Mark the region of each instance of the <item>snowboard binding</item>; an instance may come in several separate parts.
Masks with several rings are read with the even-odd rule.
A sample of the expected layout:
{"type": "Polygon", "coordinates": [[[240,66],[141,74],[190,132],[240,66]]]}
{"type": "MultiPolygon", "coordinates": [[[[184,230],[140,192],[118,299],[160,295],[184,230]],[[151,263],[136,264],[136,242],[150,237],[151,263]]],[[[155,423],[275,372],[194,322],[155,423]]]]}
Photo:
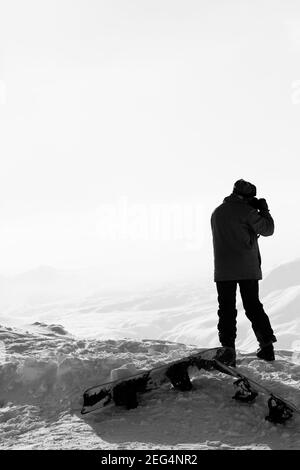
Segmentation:
{"type": "Polygon", "coordinates": [[[282,401],[276,397],[272,395],[271,395],[268,401],[269,413],[269,415],[265,418],[266,420],[276,424],[282,424],[284,423],[293,416],[293,410],[290,408],[282,401]]]}
{"type": "Polygon", "coordinates": [[[138,407],[137,393],[136,389],[130,384],[120,384],[115,387],[113,391],[113,399],[116,405],[119,406],[125,406],[126,409],[132,409],[138,407]]]}
{"type": "Polygon", "coordinates": [[[238,389],[235,394],[232,398],[242,402],[249,403],[253,402],[259,394],[257,392],[252,390],[251,386],[247,379],[243,378],[240,378],[234,382],[234,386],[238,389]]]}
{"type": "Polygon", "coordinates": [[[118,384],[113,387],[112,393],[112,397],[116,406],[123,406],[127,409],[135,409],[138,405],[138,393],[142,393],[145,391],[148,375],[149,374],[145,374],[145,375],[141,377],[136,380],[129,380],[118,384]]]}
{"type": "Polygon", "coordinates": [[[181,364],[176,364],[172,366],[167,370],[166,375],[168,377],[172,384],[175,389],[182,391],[190,391],[192,388],[192,383],[191,383],[187,369],[188,365],[184,363],[179,363],[181,364]]]}

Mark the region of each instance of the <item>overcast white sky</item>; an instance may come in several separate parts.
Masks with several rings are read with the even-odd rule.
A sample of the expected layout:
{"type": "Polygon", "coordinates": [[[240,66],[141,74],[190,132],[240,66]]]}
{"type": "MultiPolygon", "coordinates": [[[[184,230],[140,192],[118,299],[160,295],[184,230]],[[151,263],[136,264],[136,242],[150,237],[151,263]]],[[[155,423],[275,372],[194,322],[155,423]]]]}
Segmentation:
{"type": "Polygon", "coordinates": [[[275,236],[261,241],[261,250],[265,269],[284,260],[300,256],[299,179],[300,132],[300,5],[298,1],[258,0],[48,0],[0,0],[0,164],[0,273],[5,274],[44,264],[59,267],[78,267],[94,265],[135,270],[161,271],[169,265],[170,273],[212,270],[212,253],[209,214],[231,192],[234,181],[242,177],[257,185],[259,197],[266,197],[276,224],[275,236]],[[186,241],[143,239],[104,240],[99,234],[100,214],[104,203],[116,208],[124,197],[131,208],[138,203],[145,209],[147,218],[153,204],[176,204],[202,208],[202,233],[198,249],[187,248],[186,241]]]}

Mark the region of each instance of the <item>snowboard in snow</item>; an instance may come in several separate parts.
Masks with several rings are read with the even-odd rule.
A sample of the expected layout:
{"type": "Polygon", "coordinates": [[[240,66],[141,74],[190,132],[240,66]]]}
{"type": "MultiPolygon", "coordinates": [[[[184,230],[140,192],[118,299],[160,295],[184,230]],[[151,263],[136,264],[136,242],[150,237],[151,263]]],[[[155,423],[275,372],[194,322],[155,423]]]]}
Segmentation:
{"type": "Polygon", "coordinates": [[[283,424],[292,417],[294,412],[300,414],[300,410],[292,403],[291,403],[277,394],[273,393],[270,389],[258,383],[246,375],[235,368],[228,365],[216,358],[215,363],[215,368],[224,373],[231,375],[237,379],[233,384],[238,388],[233,398],[240,401],[250,403],[254,401],[260,392],[268,396],[268,403],[269,413],[265,419],[271,422],[283,424]]]}
{"type": "Polygon", "coordinates": [[[218,347],[220,348],[202,349],[193,354],[178,360],[156,367],[152,369],[140,372],[126,378],[120,379],[91,387],[84,392],[83,399],[83,406],[81,412],[83,414],[112,405],[123,406],[129,410],[138,406],[138,395],[153,390],[167,383],[171,383],[176,390],[187,391],[192,389],[192,384],[189,377],[188,370],[191,367],[208,370],[214,369],[216,364],[215,360],[225,363],[231,363],[233,356],[231,348],[218,347]]]}
{"type": "Polygon", "coordinates": [[[296,406],[280,396],[274,393],[268,388],[258,383],[234,367],[230,365],[234,359],[232,349],[230,348],[218,347],[220,348],[202,349],[193,354],[178,360],[144,371],[135,374],[128,377],[97,385],[86,390],[83,396],[83,405],[81,413],[86,414],[97,409],[102,409],[111,405],[123,406],[128,409],[137,408],[139,395],[157,388],[169,382],[176,389],[182,391],[188,391],[192,389],[192,384],[187,370],[191,367],[195,367],[199,370],[213,370],[224,373],[236,378],[234,384],[237,390],[233,398],[237,400],[251,404],[256,398],[260,392],[268,396],[268,401],[269,413],[265,418],[274,423],[284,423],[296,413],[300,414],[300,410],[296,406]]]}

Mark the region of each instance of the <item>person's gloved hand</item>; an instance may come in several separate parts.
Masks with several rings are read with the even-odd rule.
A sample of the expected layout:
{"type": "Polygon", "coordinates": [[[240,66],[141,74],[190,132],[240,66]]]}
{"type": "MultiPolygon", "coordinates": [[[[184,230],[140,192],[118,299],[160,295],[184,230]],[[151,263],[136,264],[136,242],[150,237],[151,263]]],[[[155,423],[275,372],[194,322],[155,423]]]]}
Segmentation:
{"type": "Polygon", "coordinates": [[[263,198],[259,198],[261,199],[258,199],[257,206],[258,204],[258,210],[263,211],[269,211],[269,209],[268,205],[266,201],[267,200],[263,198]]]}
{"type": "Polygon", "coordinates": [[[269,210],[268,205],[265,199],[263,198],[258,199],[255,197],[253,197],[253,198],[249,200],[249,205],[251,205],[254,209],[261,210],[269,210]]]}
{"type": "Polygon", "coordinates": [[[251,198],[249,201],[249,205],[253,207],[255,209],[259,209],[259,200],[255,197],[251,198]]]}

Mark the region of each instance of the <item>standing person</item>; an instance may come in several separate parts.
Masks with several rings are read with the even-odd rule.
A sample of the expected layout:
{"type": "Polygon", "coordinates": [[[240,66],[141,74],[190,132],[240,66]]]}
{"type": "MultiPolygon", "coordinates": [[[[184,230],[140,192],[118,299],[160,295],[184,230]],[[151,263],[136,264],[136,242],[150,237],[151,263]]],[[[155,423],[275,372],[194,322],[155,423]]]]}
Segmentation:
{"type": "Polygon", "coordinates": [[[262,279],[261,258],[257,239],[260,235],[271,236],[274,232],[274,222],[265,199],[256,199],[256,186],[240,178],[234,185],[232,194],[225,198],[222,204],[215,209],[211,217],[211,225],[213,238],[214,258],[214,279],[217,288],[219,308],[218,313],[219,318],[218,327],[219,339],[222,346],[233,348],[235,353],[236,325],[237,312],[236,307],[236,291],[238,283],[245,313],[252,325],[253,330],[260,346],[256,353],[258,358],[270,361],[275,360],[273,342],[277,341],[268,318],[259,299],[259,286],[258,281],[262,279]]]}

